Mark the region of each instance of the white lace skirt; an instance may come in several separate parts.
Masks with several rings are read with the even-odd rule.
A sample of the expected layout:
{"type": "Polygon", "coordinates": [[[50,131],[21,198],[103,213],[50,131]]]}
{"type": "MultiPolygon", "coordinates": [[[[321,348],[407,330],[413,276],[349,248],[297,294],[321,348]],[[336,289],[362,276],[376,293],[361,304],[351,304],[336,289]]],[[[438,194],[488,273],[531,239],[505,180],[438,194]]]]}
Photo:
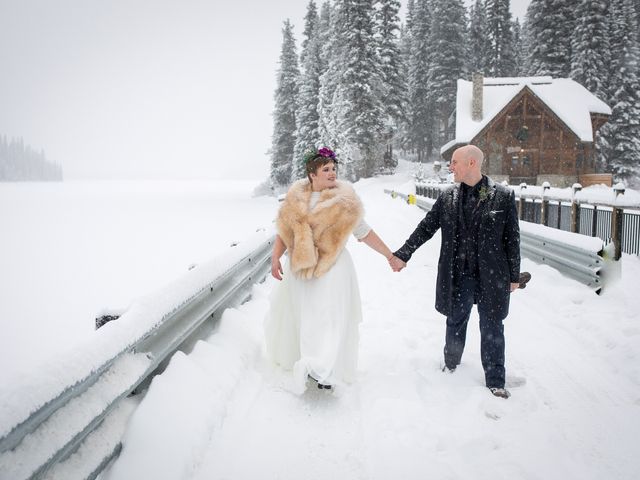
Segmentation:
{"type": "Polygon", "coordinates": [[[285,261],[283,279],[272,292],[270,309],[265,320],[265,331],[267,354],[273,362],[288,370],[293,369],[294,390],[299,393],[304,391],[308,375],[325,384],[338,385],[344,382],[350,383],[355,378],[358,350],[358,326],[362,319],[361,302],[355,268],[348,252],[345,248],[338,257],[334,266],[323,277],[306,280],[296,278],[290,271],[289,262],[285,261]]]}

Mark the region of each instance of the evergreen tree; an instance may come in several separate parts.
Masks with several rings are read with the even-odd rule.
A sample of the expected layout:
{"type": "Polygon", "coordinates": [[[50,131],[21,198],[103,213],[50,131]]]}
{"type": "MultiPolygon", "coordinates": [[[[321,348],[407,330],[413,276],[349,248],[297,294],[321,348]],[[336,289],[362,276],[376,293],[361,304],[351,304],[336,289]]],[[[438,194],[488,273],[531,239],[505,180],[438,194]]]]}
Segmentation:
{"type": "Polygon", "coordinates": [[[438,148],[445,143],[449,117],[454,110],[456,102],[457,80],[465,76],[464,61],[465,56],[466,12],[462,0],[433,0],[431,4],[432,8],[431,14],[432,18],[429,44],[431,45],[429,57],[428,89],[429,103],[433,106],[435,115],[435,124],[438,129],[438,135],[434,140],[434,147],[438,148]]]}
{"type": "Polygon", "coordinates": [[[388,117],[392,120],[395,126],[403,115],[404,105],[404,93],[406,85],[401,75],[402,61],[398,34],[399,30],[399,18],[400,0],[379,0],[379,6],[376,17],[377,21],[378,57],[380,62],[383,91],[384,106],[388,117]]]}
{"type": "Polygon", "coordinates": [[[343,70],[341,59],[342,32],[339,19],[338,10],[327,1],[322,6],[320,18],[320,36],[323,40],[321,49],[322,73],[320,77],[320,86],[318,110],[319,116],[319,133],[322,144],[330,147],[339,155],[341,162],[341,175],[345,175],[348,168],[347,159],[342,156],[341,147],[344,143],[343,134],[339,127],[337,110],[334,105],[337,87],[343,70]]]}
{"type": "Polygon", "coordinates": [[[523,35],[521,26],[519,21],[516,17],[512,24],[513,38],[514,66],[515,67],[514,74],[516,76],[524,76],[525,52],[525,47],[523,35]]]}
{"type": "Polygon", "coordinates": [[[532,39],[530,18],[528,10],[523,23],[520,36],[521,50],[521,54],[520,75],[524,76],[528,76],[532,75],[531,70],[531,65],[532,61],[531,57],[532,45],[532,39]]]}
{"type": "Polygon", "coordinates": [[[629,12],[633,11],[633,7],[629,5],[627,1],[623,0],[611,0],[609,7],[609,28],[608,30],[610,51],[609,62],[608,97],[610,104],[613,105],[613,99],[616,93],[625,82],[625,75],[623,71],[628,53],[629,45],[632,41],[633,36],[630,36],[630,30],[635,23],[630,22],[629,12]]]}
{"type": "Polygon", "coordinates": [[[489,73],[487,66],[490,48],[489,38],[487,32],[488,28],[485,7],[483,0],[476,0],[475,4],[470,7],[468,39],[469,50],[468,55],[469,60],[468,65],[468,69],[470,73],[479,72],[485,74],[489,73]]]}
{"type": "Polygon", "coordinates": [[[486,0],[487,32],[487,36],[489,44],[489,49],[487,61],[487,65],[490,75],[497,77],[506,77],[515,75],[516,67],[511,17],[509,0],[486,0]]]}
{"type": "Polygon", "coordinates": [[[408,0],[405,18],[405,23],[400,26],[400,47],[402,79],[405,86],[405,90],[403,94],[405,102],[404,110],[402,120],[399,126],[399,131],[396,140],[399,147],[406,151],[410,149],[409,133],[411,116],[411,107],[409,99],[409,67],[411,62],[412,42],[412,38],[411,34],[413,13],[415,9],[415,0],[408,0]]]}
{"type": "Polygon", "coordinates": [[[320,146],[320,137],[318,124],[319,118],[318,109],[320,89],[321,64],[320,47],[320,33],[319,20],[315,4],[311,1],[308,7],[306,23],[309,27],[304,34],[305,38],[303,43],[306,47],[306,51],[301,55],[302,61],[302,73],[300,77],[299,92],[297,103],[296,122],[296,141],[293,158],[292,181],[306,177],[306,166],[303,160],[305,152],[320,146]]]}
{"type": "Polygon", "coordinates": [[[315,4],[314,0],[310,0],[307,7],[307,12],[305,16],[305,27],[303,33],[303,38],[300,59],[300,66],[305,66],[306,58],[309,48],[309,43],[313,37],[318,28],[319,17],[316,4],[315,4]]]}
{"type": "Polygon", "coordinates": [[[283,37],[275,95],[274,128],[272,137],[271,160],[271,168],[270,177],[274,186],[284,186],[289,183],[292,172],[292,163],[296,138],[295,139],[296,123],[295,117],[296,111],[296,100],[298,92],[298,85],[299,71],[295,40],[293,34],[293,25],[286,19],[282,32],[283,37]]]}
{"type": "Polygon", "coordinates": [[[408,0],[407,2],[406,25],[407,31],[411,31],[413,27],[413,21],[415,9],[415,1],[417,0],[408,0]]]}
{"type": "Polygon", "coordinates": [[[321,72],[325,72],[328,67],[328,62],[326,46],[328,46],[331,42],[331,38],[335,35],[331,28],[331,15],[332,7],[328,0],[322,4],[319,16],[318,31],[320,50],[320,68],[321,72]]]}
{"type": "Polygon", "coordinates": [[[609,73],[609,57],[610,51],[608,26],[609,28],[608,5],[604,0],[582,0],[576,9],[576,26],[574,36],[572,40],[572,62],[571,77],[601,99],[607,102],[608,98],[607,85],[609,73]]]}
{"type": "Polygon", "coordinates": [[[344,133],[344,138],[342,158],[353,164],[353,170],[346,173],[354,175],[355,179],[371,176],[382,163],[384,148],[383,126],[384,110],[381,100],[381,69],[375,46],[374,33],[374,12],[372,0],[340,0],[338,14],[343,27],[341,38],[344,42],[342,46],[341,57],[343,68],[334,97],[334,108],[337,114],[339,127],[344,133]]]}
{"type": "Polygon", "coordinates": [[[428,0],[415,0],[413,15],[411,21],[411,49],[409,61],[409,77],[408,81],[409,91],[409,119],[407,131],[407,142],[410,148],[416,151],[419,161],[423,161],[430,156],[434,146],[434,124],[432,112],[431,97],[428,90],[429,72],[430,37],[431,25],[431,12],[428,0]]]}
{"type": "Polygon", "coordinates": [[[549,75],[556,78],[569,77],[571,70],[571,40],[573,36],[574,20],[575,16],[572,10],[574,0],[532,0],[527,11],[527,24],[530,31],[529,43],[530,47],[527,69],[530,75],[549,75]]]}
{"type": "Polygon", "coordinates": [[[401,74],[404,70],[399,35],[400,25],[399,14],[400,4],[399,0],[379,0],[376,20],[378,47],[378,57],[380,61],[382,88],[381,97],[386,115],[385,124],[385,140],[387,145],[384,157],[384,166],[386,170],[395,169],[397,162],[393,156],[392,145],[401,125],[404,121],[406,102],[406,84],[405,77],[401,74]]]}
{"type": "Polygon", "coordinates": [[[609,171],[613,173],[617,181],[622,181],[631,186],[640,186],[640,48],[637,31],[638,27],[634,14],[634,7],[631,0],[612,0],[610,5],[612,51],[612,64],[619,68],[619,74],[614,80],[613,85],[617,88],[612,100],[612,114],[608,123],[601,128],[601,140],[598,145],[600,154],[609,171]]]}

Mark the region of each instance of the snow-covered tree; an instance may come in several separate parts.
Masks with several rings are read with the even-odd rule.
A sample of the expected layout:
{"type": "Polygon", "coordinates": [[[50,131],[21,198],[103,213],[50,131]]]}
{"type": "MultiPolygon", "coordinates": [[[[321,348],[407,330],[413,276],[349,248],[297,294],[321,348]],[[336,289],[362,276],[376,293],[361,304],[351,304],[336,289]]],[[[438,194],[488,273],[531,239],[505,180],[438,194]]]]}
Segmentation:
{"type": "Polygon", "coordinates": [[[488,74],[487,62],[490,48],[489,38],[487,34],[487,20],[485,6],[483,0],[476,0],[476,2],[470,6],[468,37],[468,56],[469,60],[467,68],[470,73],[479,72],[484,74],[488,74]]]}
{"type": "Polygon", "coordinates": [[[378,41],[378,56],[380,63],[382,87],[381,98],[386,115],[384,122],[386,147],[384,157],[384,170],[395,169],[398,161],[394,159],[392,146],[404,121],[406,104],[406,93],[407,89],[406,82],[404,60],[401,50],[399,34],[400,30],[400,21],[399,16],[400,0],[378,0],[376,14],[376,37],[378,41]]]}
{"type": "Polygon", "coordinates": [[[337,112],[339,108],[334,108],[336,90],[343,70],[343,65],[341,59],[342,32],[337,8],[325,1],[322,6],[320,17],[320,27],[322,72],[320,78],[320,86],[318,110],[319,116],[319,132],[321,143],[331,148],[339,155],[341,162],[341,176],[347,169],[347,159],[342,157],[341,145],[343,145],[343,134],[340,130],[337,112]]]}
{"type": "Polygon", "coordinates": [[[405,21],[400,27],[400,47],[402,79],[405,87],[404,96],[405,102],[402,120],[399,126],[399,131],[396,137],[396,143],[398,147],[406,151],[410,149],[409,133],[409,128],[411,116],[411,111],[409,99],[409,70],[412,47],[412,38],[411,34],[412,28],[412,19],[415,8],[415,0],[408,0],[405,21]]]}
{"type": "Polygon", "coordinates": [[[601,99],[607,102],[608,98],[607,86],[609,74],[609,64],[610,60],[608,2],[604,0],[581,0],[576,10],[576,23],[574,35],[572,41],[572,50],[571,77],[601,99]]]}
{"type": "Polygon", "coordinates": [[[300,76],[299,91],[297,102],[296,121],[296,140],[293,157],[292,181],[306,177],[304,158],[304,153],[309,150],[314,149],[320,146],[320,138],[318,125],[319,117],[318,110],[320,87],[321,63],[320,48],[321,48],[319,31],[320,33],[319,18],[315,4],[312,0],[309,4],[306,19],[306,25],[303,44],[305,48],[301,55],[302,72],[300,76]]]}
{"type": "Polygon", "coordinates": [[[381,68],[382,91],[384,107],[388,117],[392,119],[394,126],[402,118],[404,109],[406,85],[402,73],[402,59],[400,49],[399,33],[400,23],[399,18],[400,0],[378,0],[378,8],[376,12],[376,26],[378,45],[378,56],[381,68]]]}
{"type": "Polygon", "coordinates": [[[298,91],[299,68],[295,41],[293,33],[293,26],[290,21],[286,20],[282,29],[283,39],[277,75],[277,84],[275,94],[274,124],[272,137],[270,177],[274,186],[285,186],[291,181],[292,165],[295,143],[296,121],[296,103],[298,91]]]}
{"type": "Polygon", "coordinates": [[[305,25],[303,33],[303,37],[300,56],[300,65],[304,66],[306,58],[309,48],[309,44],[315,33],[318,29],[319,17],[316,4],[314,0],[310,0],[307,6],[307,11],[305,17],[305,25]]]}
{"type": "Polygon", "coordinates": [[[509,0],[486,0],[485,9],[486,9],[487,25],[486,35],[489,43],[488,48],[487,66],[490,74],[497,77],[514,76],[516,68],[511,16],[509,0]]]}
{"type": "Polygon", "coordinates": [[[616,90],[612,99],[612,114],[608,123],[601,128],[601,139],[598,145],[600,154],[609,171],[613,173],[617,181],[622,181],[631,186],[640,186],[640,47],[638,37],[638,26],[634,12],[634,6],[631,0],[612,0],[610,5],[612,70],[616,68],[611,84],[616,90]]]}
{"type": "Polygon", "coordinates": [[[332,15],[332,7],[329,1],[325,1],[322,5],[320,10],[318,28],[318,33],[320,48],[320,68],[321,72],[326,71],[328,64],[327,51],[326,47],[331,43],[331,40],[335,35],[332,29],[331,19],[332,15]]]}
{"type": "Polygon", "coordinates": [[[345,142],[342,146],[344,152],[342,156],[352,162],[355,179],[371,176],[382,162],[384,150],[383,121],[385,114],[381,99],[381,70],[374,37],[374,15],[373,0],[339,0],[338,5],[339,22],[343,28],[341,36],[343,43],[340,54],[343,68],[335,94],[333,107],[337,112],[339,127],[344,133],[345,142]]]}
{"type": "Polygon", "coordinates": [[[464,67],[466,30],[466,10],[461,0],[432,0],[429,62],[428,82],[427,87],[430,103],[434,109],[436,125],[438,135],[435,139],[434,147],[438,148],[447,141],[446,136],[449,116],[454,111],[458,79],[464,77],[466,72],[464,67]]]}
{"type": "Polygon", "coordinates": [[[410,148],[416,151],[421,162],[430,155],[434,147],[434,134],[433,107],[430,103],[431,97],[428,90],[428,81],[430,65],[429,60],[431,47],[430,42],[431,23],[432,19],[430,5],[430,0],[415,0],[411,22],[411,50],[409,59],[408,100],[409,119],[407,129],[407,143],[410,148]]]}
{"type": "Polygon", "coordinates": [[[513,44],[514,62],[515,70],[514,72],[515,76],[524,76],[524,65],[526,57],[525,40],[523,37],[522,28],[518,19],[517,18],[512,22],[513,40],[513,44]]]}
{"type": "Polygon", "coordinates": [[[548,75],[558,78],[564,78],[569,76],[571,69],[571,40],[573,33],[575,14],[573,10],[576,0],[532,0],[528,8],[526,18],[529,31],[529,51],[526,69],[529,75],[548,75]]]}

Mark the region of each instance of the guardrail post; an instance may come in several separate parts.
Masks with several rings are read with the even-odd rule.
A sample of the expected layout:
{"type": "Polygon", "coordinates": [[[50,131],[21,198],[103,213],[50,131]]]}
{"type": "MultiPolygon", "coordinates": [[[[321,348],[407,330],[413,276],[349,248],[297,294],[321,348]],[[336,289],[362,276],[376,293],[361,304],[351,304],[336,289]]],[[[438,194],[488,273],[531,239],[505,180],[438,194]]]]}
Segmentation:
{"type": "MultiPolygon", "coordinates": [[[[611,219],[611,224],[612,240],[614,244],[614,260],[618,260],[621,258],[622,248],[622,231],[623,211],[621,207],[614,206],[611,219]]],[[[619,183],[613,187],[617,202],[617,197],[620,195],[624,195],[625,191],[624,185],[619,183]]]]}
{"type": "Polygon", "coordinates": [[[596,238],[597,234],[597,223],[598,209],[597,205],[594,205],[593,212],[591,230],[591,236],[596,238]]]}
{"type": "Polygon", "coordinates": [[[579,183],[575,183],[572,187],[571,214],[570,231],[574,233],[579,233],[580,229],[580,204],[576,197],[577,192],[581,191],[582,187],[579,183]]]}
{"type": "Polygon", "coordinates": [[[615,253],[614,254],[614,260],[618,260],[621,258],[622,248],[622,226],[623,212],[621,208],[614,207],[612,214],[612,223],[611,227],[612,235],[612,240],[614,244],[615,253]]]}
{"type": "Polygon", "coordinates": [[[523,189],[524,191],[527,187],[527,183],[522,183],[518,186],[520,186],[520,194],[518,204],[518,216],[519,220],[523,220],[524,216],[524,210],[525,200],[523,194],[523,189]]]}
{"type": "Polygon", "coordinates": [[[549,201],[546,195],[547,192],[550,188],[550,183],[545,181],[542,185],[543,190],[542,195],[541,214],[540,223],[543,225],[548,226],[548,222],[549,212],[548,213],[549,201]]]}

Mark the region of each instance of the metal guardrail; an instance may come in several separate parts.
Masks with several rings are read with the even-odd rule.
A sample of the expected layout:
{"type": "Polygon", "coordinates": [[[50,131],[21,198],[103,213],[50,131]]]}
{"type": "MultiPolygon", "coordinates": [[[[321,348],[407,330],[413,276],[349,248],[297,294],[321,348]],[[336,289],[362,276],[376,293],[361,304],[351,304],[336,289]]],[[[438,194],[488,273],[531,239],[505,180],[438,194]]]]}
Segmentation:
{"type": "MultiPolygon", "coordinates": [[[[563,242],[552,236],[546,236],[540,232],[535,233],[520,229],[520,236],[521,254],[538,263],[544,263],[558,270],[565,275],[578,281],[592,288],[599,294],[604,285],[604,278],[602,274],[605,263],[603,256],[603,248],[596,252],[563,242]]],[[[435,200],[415,195],[400,193],[385,189],[384,191],[394,197],[404,198],[410,204],[414,204],[426,211],[430,210],[435,200]]]]}
{"type": "MultiPolygon", "coordinates": [[[[154,375],[162,370],[174,352],[183,346],[205,336],[204,327],[209,319],[218,319],[224,309],[244,302],[250,295],[250,286],[264,278],[270,267],[270,259],[274,237],[273,233],[264,233],[245,247],[241,244],[232,248],[231,253],[239,260],[208,281],[179,305],[175,306],[147,331],[140,335],[133,333],[134,340],[127,344],[86,376],[75,378],[55,393],[46,401],[34,406],[27,417],[10,426],[1,426],[5,433],[0,439],[0,480],[16,480],[50,478],[55,470],[83,445],[84,441],[110,421],[127,423],[117,416],[128,418],[134,407],[120,405],[131,393],[144,389],[154,375]]],[[[90,451],[94,465],[83,466],[86,475],[77,478],[95,479],[101,471],[120,451],[120,439],[118,435],[112,442],[93,442],[92,449],[101,443],[102,452],[90,451]]],[[[137,317],[157,314],[152,305],[141,305],[137,312],[137,317]]],[[[192,285],[194,275],[203,275],[190,272],[185,277],[183,287],[187,289],[192,285]]],[[[83,345],[89,352],[98,345],[83,345]]],[[[53,475],[53,477],[67,479],[67,475],[53,475]]],[[[115,323],[123,322],[125,315],[115,323]]]]}
{"type": "Polygon", "coordinates": [[[554,238],[521,230],[520,234],[521,240],[520,245],[522,255],[538,263],[544,263],[558,270],[565,275],[592,288],[598,293],[604,285],[601,273],[604,267],[604,259],[600,252],[595,252],[562,242],[554,238]]]}

